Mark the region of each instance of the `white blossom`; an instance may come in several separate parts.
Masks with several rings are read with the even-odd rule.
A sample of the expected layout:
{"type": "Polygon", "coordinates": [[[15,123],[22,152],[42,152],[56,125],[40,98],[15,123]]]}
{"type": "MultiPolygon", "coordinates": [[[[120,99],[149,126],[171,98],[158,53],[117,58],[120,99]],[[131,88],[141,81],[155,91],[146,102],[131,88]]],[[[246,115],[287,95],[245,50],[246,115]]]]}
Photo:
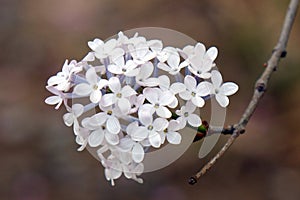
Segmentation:
{"type": "Polygon", "coordinates": [[[81,96],[85,96],[89,95],[90,97],[90,101],[94,103],[98,103],[101,99],[102,98],[102,94],[101,89],[107,85],[108,83],[109,82],[105,79],[100,79],[98,75],[96,73],[95,68],[91,67],[91,68],[87,70],[86,75],[86,79],[87,83],[81,83],[75,86],[73,93],[81,96]]]}
{"type": "Polygon", "coordinates": [[[184,80],[184,83],[186,87],[186,90],[182,92],[179,93],[179,96],[183,99],[189,101],[187,100],[191,100],[194,105],[198,107],[203,107],[205,103],[205,102],[203,98],[204,97],[210,94],[210,88],[208,83],[206,82],[202,82],[197,85],[197,82],[195,78],[189,75],[187,75],[184,80]]]}
{"type": "Polygon", "coordinates": [[[214,94],[217,101],[222,107],[227,107],[229,103],[229,99],[230,98],[226,97],[232,95],[238,91],[238,85],[232,82],[229,82],[223,83],[223,80],[220,72],[215,70],[214,70],[210,73],[212,74],[211,79],[212,83],[206,82],[206,86],[207,84],[211,91],[211,94],[214,94]]]}
{"type": "Polygon", "coordinates": [[[132,89],[129,85],[127,85],[122,88],[120,81],[117,77],[113,77],[109,79],[108,84],[109,89],[113,92],[111,93],[105,94],[100,102],[103,107],[112,106],[110,105],[116,104],[121,111],[123,113],[127,113],[129,112],[131,107],[131,103],[129,102],[128,97],[133,96],[131,95],[136,95],[136,91],[132,89]]]}
{"type": "Polygon", "coordinates": [[[180,122],[180,127],[183,128],[186,126],[186,122],[187,123],[194,127],[199,127],[202,123],[201,119],[200,119],[199,115],[195,114],[194,113],[195,109],[196,111],[196,106],[190,101],[188,101],[185,106],[182,106],[180,110],[176,110],[176,114],[179,116],[177,120],[180,122]]]}

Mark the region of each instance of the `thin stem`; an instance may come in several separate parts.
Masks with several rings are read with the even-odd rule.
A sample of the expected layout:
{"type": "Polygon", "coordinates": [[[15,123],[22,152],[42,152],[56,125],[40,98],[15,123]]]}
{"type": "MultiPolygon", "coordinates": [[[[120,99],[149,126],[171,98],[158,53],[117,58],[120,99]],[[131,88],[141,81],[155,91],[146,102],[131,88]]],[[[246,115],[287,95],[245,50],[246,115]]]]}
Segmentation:
{"type": "Polygon", "coordinates": [[[263,96],[266,91],[267,85],[271,76],[276,69],[279,63],[280,59],[286,56],[286,48],[289,37],[292,27],[297,11],[299,3],[299,0],[291,0],[287,11],[285,19],[279,39],[276,45],[273,50],[272,54],[267,63],[267,66],[261,76],[256,82],[254,92],[248,106],[244,112],[238,124],[232,126],[232,134],[224,145],[221,149],[208,163],[204,165],[202,169],[192,177],[188,180],[191,185],[195,184],[199,178],[205,174],[208,170],[212,168],[218,159],[221,158],[234,142],[239,135],[245,131],[245,128],[258,105],[259,102],[263,96]]]}

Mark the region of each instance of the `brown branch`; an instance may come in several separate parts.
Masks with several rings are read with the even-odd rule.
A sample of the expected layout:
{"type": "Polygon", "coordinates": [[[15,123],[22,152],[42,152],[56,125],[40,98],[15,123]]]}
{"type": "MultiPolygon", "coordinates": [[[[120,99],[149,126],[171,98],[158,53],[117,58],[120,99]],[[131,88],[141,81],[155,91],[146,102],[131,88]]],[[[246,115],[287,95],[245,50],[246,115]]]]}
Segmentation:
{"type": "Polygon", "coordinates": [[[250,101],[248,106],[244,112],[239,122],[231,127],[232,134],[220,151],[206,164],[203,167],[199,172],[189,179],[189,184],[195,184],[199,178],[205,174],[208,170],[212,168],[218,159],[221,158],[234,142],[238,136],[244,132],[245,128],[248,123],[258,104],[261,99],[266,91],[269,80],[272,74],[276,69],[278,65],[281,58],[285,57],[287,53],[286,48],[289,37],[293,23],[295,18],[299,3],[299,0],[291,0],[287,11],[285,19],[280,36],[278,42],[274,48],[272,54],[267,63],[266,69],[264,71],[261,76],[256,82],[255,86],[254,93],[250,101]]]}

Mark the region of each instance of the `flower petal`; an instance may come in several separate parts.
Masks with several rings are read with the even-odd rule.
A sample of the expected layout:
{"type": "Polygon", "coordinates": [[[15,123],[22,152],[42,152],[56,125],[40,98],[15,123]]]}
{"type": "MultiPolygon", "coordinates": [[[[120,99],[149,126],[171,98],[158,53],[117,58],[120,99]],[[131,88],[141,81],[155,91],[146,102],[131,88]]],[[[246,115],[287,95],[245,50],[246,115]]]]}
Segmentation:
{"type": "Polygon", "coordinates": [[[204,81],[204,82],[199,83],[196,89],[198,95],[202,96],[206,96],[210,94],[212,88],[212,84],[208,82],[204,81]]]}
{"type": "Polygon", "coordinates": [[[203,107],[205,103],[204,99],[198,96],[196,96],[191,99],[191,100],[194,105],[198,107],[203,107]]]}
{"type": "Polygon", "coordinates": [[[49,105],[54,105],[60,103],[62,101],[61,97],[57,96],[49,96],[51,97],[47,97],[45,100],[45,103],[49,105]]]}
{"type": "Polygon", "coordinates": [[[99,126],[103,125],[106,121],[108,117],[106,113],[105,112],[101,112],[99,113],[98,113],[94,115],[88,120],[88,124],[90,124],[92,126],[99,126]]]}
{"type": "Polygon", "coordinates": [[[154,67],[152,63],[150,62],[148,62],[144,64],[141,66],[141,69],[138,77],[142,79],[144,79],[150,77],[154,69],[154,67]]]}
{"type": "Polygon", "coordinates": [[[156,112],[158,116],[165,118],[169,118],[173,115],[172,114],[169,110],[169,109],[163,106],[158,106],[160,107],[156,109],[156,112]]]}
{"type": "Polygon", "coordinates": [[[191,90],[197,87],[196,86],[197,83],[195,78],[189,75],[187,75],[184,80],[184,83],[187,89],[191,90]]]}
{"type": "Polygon", "coordinates": [[[120,81],[117,77],[111,77],[109,80],[108,84],[110,89],[111,89],[112,92],[116,93],[120,91],[121,90],[121,86],[120,81]]]}
{"type": "Polygon", "coordinates": [[[86,79],[92,86],[92,84],[96,84],[98,79],[98,75],[97,75],[94,67],[92,67],[88,69],[86,73],[86,79]]]}
{"type": "Polygon", "coordinates": [[[116,102],[116,98],[115,98],[114,94],[110,93],[109,94],[105,94],[101,99],[101,100],[100,104],[104,107],[110,106],[111,105],[115,103],[116,102]]]}
{"type": "Polygon", "coordinates": [[[93,131],[88,138],[88,143],[91,147],[95,147],[99,146],[102,142],[104,138],[104,133],[102,129],[98,129],[98,130],[93,131]]]}
{"type": "Polygon", "coordinates": [[[93,103],[97,103],[101,100],[102,94],[100,90],[94,90],[90,95],[90,101],[93,103]]]}
{"type": "Polygon", "coordinates": [[[168,126],[168,120],[167,120],[163,118],[156,118],[153,123],[153,128],[157,131],[161,131],[167,128],[168,126]]]}
{"type": "Polygon", "coordinates": [[[129,97],[138,93],[132,88],[128,85],[125,86],[121,89],[122,97],[129,97]]]}
{"type": "Polygon", "coordinates": [[[65,125],[71,127],[74,122],[74,117],[72,113],[67,113],[63,115],[63,118],[65,125]]]}
{"type": "Polygon", "coordinates": [[[108,65],[107,70],[108,68],[108,71],[114,74],[122,74],[123,72],[121,67],[117,65],[108,65]]]}
{"type": "Polygon", "coordinates": [[[187,91],[180,92],[179,95],[183,100],[190,100],[192,97],[191,92],[186,90],[187,91]]]}
{"type": "Polygon", "coordinates": [[[117,145],[119,142],[119,136],[117,134],[113,134],[106,132],[105,134],[105,138],[108,143],[112,145],[117,145]]]}
{"type": "Polygon", "coordinates": [[[178,53],[176,52],[172,52],[169,57],[167,61],[168,64],[172,69],[177,68],[178,68],[178,66],[180,62],[180,58],[178,53]]]}
{"type": "Polygon", "coordinates": [[[170,87],[170,91],[174,94],[177,94],[182,92],[186,90],[186,86],[182,83],[177,82],[173,83],[170,87]]]}
{"type": "Polygon", "coordinates": [[[130,111],[131,105],[128,99],[122,98],[118,100],[117,103],[117,104],[119,108],[122,113],[122,114],[126,114],[130,111]]]}
{"type": "Polygon", "coordinates": [[[144,157],[144,150],[142,146],[140,144],[136,143],[135,143],[132,150],[132,159],[137,163],[139,163],[143,161],[144,157]]]}
{"type": "Polygon", "coordinates": [[[219,71],[215,70],[214,69],[211,73],[211,80],[215,88],[219,88],[221,85],[223,80],[222,79],[221,73],[219,71]]]}
{"type": "Polygon", "coordinates": [[[145,88],[143,91],[143,93],[146,99],[152,104],[158,103],[160,91],[158,88],[145,88]]]}
{"type": "Polygon", "coordinates": [[[106,123],[106,127],[109,132],[113,134],[118,134],[120,132],[121,128],[119,120],[116,117],[112,116],[110,118],[109,116],[106,123]]]}
{"type": "Polygon", "coordinates": [[[181,135],[177,132],[168,132],[166,136],[169,143],[174,144],[180,144],[182,136],[181,138],[181,135]]]}
{"type": "Polygon", "coordinates": [[[72,111],[76,117],[78,117],[82,114],[84,110],[84,106],[81,104],[74,104],[72,107],[72,111]]]}
{"type": "Polygon", "coordinates": [[[238,85],[232,82],[227,82],[223,84],[220,89],[220,93],[225,94],[223,95],[229,96],[237,92],[238,90],[238,85]]]}
{"type": "Polygon", "coordinates": [[[152,146],[156,148],[159,148],[161,144],[161,139],[160,135],[156,132],[155,131],[151,131],[149,134],[148,139],[149,137],[149,141],[151,145],[152,146]]]}
{"type": "Polygon", "coordinates": [[[227,107],[229,103],[229,98],[226,96],[222,94],[216,94],[216,99],[220,106],[223,107],[227,107]]]}
{"type": "Polygon", "coordinates": [[[92,89],[90,85],[86,83],[81,83],[77,85],[74,88],[73,92],[78,95],[82,96],[86,96],[89,95],[92,91],[92,89]]]}
{"type": "Polygon", "coordinates": [[[143,127],[137,127],[133,133],[131,134],[131,138],[135,141],[142,141],[147,138],[148,134],[148,132],[147,128],[143,127]]]}
{"type": "Polygon", "coordinates": [[[218,49],[215,47],[211,47],[207,50],[206,54],[213,62],[215,60],[218,54],[218,49]]]}
{"type": "Polygon", "coordinates": [[[202,124],[201,120],[199,116],[195,114],[190,114],[188,117],[188,122],[191,126],[196,127],[200,126],[202,124]]]}

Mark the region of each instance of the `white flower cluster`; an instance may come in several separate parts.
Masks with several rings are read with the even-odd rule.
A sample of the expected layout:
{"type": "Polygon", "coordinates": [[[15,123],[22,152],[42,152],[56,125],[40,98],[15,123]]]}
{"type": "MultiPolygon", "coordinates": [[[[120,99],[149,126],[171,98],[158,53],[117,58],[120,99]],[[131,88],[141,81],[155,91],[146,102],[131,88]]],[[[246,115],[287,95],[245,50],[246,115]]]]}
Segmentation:
{"type": "Polygon", "coordinates": [[[181,144],[181,134],[178,132],[188,124],[193,127],[199,127],[202,123],[199,115],[195,114],[195,110],[204,106],[207,99],[214,97],[223,108],[229,104],[228,96],[233,94],[238,90],[238,86],[233,82],[222,83],[222,76],[217,70],[214,62],[218,53],[217,48],[212,47],[207,50],[203,44],[198,43],[194,46],[187,46],[182,49],[171,47],[164,47],[161,40],[149,40],[136,34],[130,39],[121,32],[116,39],[111,39],[105,42],[99,39],[88,42],[91,51],[79,62],[74,61],[64,63],[62,71],[49,78],[46,88],[55,95],[47,98],[45,102],[50,105],[55,105],[56,110],[63,104],[68,112],[63,117],[66,126],[73,126],[76,142],[80,145],[79,152],[88,146],[96,149],[98,157],[105,168],[105,176],[114,186],[114,180],[119,178],[123,173],[126,178],[135,180],[141,184],[143,180],[137,177],[142,174],[144,169],[143,160],[146,152],[151,148],[160,148],[164,143],[181,144]],[[73,103],[83,99],[85,103],[73,103]]]}

